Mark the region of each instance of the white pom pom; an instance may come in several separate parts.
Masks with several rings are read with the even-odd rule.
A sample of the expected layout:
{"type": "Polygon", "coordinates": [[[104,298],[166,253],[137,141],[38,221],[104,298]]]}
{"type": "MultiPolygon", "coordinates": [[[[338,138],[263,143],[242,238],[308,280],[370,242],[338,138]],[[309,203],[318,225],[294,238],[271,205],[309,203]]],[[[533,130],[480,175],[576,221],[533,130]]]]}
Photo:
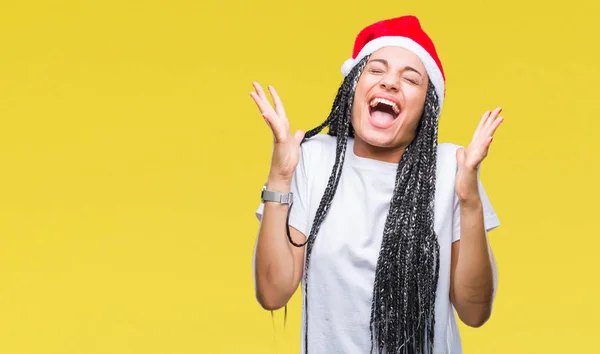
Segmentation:
{"type": "Polygon", "coordinates": [[[341,71],[344,77],[345,77],[349,74],[352,69],[354,65],[354,61],[351,57],[344,62],[342,66],[341,71]]]}

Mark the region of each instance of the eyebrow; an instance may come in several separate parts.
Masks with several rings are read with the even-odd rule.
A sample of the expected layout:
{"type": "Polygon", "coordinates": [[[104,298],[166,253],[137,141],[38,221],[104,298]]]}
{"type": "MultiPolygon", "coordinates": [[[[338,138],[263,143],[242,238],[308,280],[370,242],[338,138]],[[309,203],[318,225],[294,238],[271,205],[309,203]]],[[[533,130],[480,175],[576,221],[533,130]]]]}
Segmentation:
{"type": "MultiPolygon", "coordinates": [[[[389,64],[387,60],[383,59],[372,59],[368,62],[379,62],[387,66],[389,64]]],[[[414,72],[422,76],[422,74],[416,69],[410,66],[407,66],[403,69],[405,70],[414,72]]]]}

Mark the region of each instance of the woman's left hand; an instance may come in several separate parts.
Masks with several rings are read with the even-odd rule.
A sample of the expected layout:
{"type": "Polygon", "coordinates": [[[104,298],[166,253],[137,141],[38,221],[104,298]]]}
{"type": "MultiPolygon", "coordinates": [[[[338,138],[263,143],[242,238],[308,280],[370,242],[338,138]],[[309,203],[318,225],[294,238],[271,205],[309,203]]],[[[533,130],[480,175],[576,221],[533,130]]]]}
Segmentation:
{"type": "Polygon", "coordinates": [[[497,107],[495,110],[486,112],[482,117],[470,143],[467,148],[462,147],[457,150],[456,155],[458,166],[458,170],[456,178],[456,191],[461,201],[476,200],[473,198],[479,198],[477,179],[477,169],[481,163],[487,156],[495,131],[503,121],[503,117],[498,116],[503,109],[497,107]]]}

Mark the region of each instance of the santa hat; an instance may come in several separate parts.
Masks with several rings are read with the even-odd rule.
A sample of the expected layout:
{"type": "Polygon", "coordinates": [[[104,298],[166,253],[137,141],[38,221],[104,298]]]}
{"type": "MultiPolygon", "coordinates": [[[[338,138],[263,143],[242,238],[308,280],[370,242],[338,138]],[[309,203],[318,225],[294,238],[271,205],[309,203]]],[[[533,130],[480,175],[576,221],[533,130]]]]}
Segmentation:
{"type": "Polygon", "coordinates": [[[355,65],[366,56],[371,54],[377,50],[384,47],[391,46],[401,47],[411,51],[421,60],[436,91],[441,109],[445,94],[445,78],[444,71],[432,41],[429,37],[422,29],[419,20],[414,16],[404,16],[386,20],[375,23],[363,29],[358,35],[355,41],[352,57],[345,61],[342,67],[342,74],[346,77],[355,65]]]}

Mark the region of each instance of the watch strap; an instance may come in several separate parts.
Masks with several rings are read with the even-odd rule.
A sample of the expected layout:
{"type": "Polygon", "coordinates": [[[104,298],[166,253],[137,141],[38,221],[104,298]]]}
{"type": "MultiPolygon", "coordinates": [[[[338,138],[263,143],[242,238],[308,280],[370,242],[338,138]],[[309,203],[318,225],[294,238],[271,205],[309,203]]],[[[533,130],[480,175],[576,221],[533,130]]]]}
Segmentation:
{"type": "Polygon", "coordinates": [[[266,184],[265,184],[262,190],[261,195],[261,199],[263,203],[266,202],[275,202],[283,204],[291,204],[293,200],[293,194],[292,192],[284,193],[276,192],[267,190],[266,188],[266,184]]]}

